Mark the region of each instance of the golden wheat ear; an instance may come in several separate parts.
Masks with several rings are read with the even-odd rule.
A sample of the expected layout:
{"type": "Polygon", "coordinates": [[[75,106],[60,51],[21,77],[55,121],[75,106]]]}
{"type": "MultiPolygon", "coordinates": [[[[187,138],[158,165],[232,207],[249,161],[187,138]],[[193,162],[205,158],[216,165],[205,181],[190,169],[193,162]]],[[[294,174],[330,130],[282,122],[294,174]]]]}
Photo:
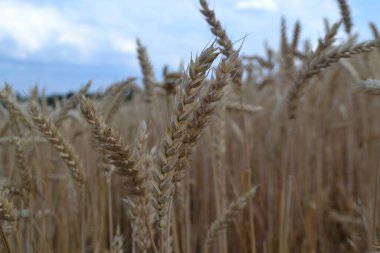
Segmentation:
{"type": "Polygon", "coordinates": [[[4,104],[7,108],[9,112],[12,116],[13,117],[23,123],[28,129],[32,129],[32,124],[30,120],[18,102],[14,98],[12,89],[10,85],[6,84],[4,88],[1,90],[0,95],[0,99],[4,104]]]}
{"type": "Polygon", "coordinates": [[[91,128],[92,136],[104,151],[106,154],[106,158],[109,163],[115,166],[117,173],[125,177],[125,184],[128,188],[131,195],[140,196],[144,194],[145,184],[145,173],[138,169],[141,159],[137,161],[133,159],[131,149],[124,141],[120,134],[118,133],[109,126],[95,108],[90,99],[82,97],[81,102],[81,110],[83,115],[91,128]]]}
{"type": "Polygon", "coordinates": [[[70,173],[73,178],[77,183],[80,189],[84,189],[85,185],[85,170],[79,158],[71,145],[59,132],[53,123],[44,115],[39,111],[36,104],[32,102],[30,113],[32,117],[34,124],[38,130],[54,147],[58,152],[61,157],[67,165],[70,173]]]}
{"type": "Polygon", "coordinates": [[[178,158],[180,146],[188,124],[191,120],[191,116],[198,102],[200,92],[204,85],[204,81],[209,70],[212,64],[219,54],[215,47],[212,45],[202,51],[199,56],[191,60],[185,77],[177,91],[173,108],[168,121],[162,142],[161,148],[158,150],[155,161],[155,168],[153,172],[154,205],[157,211],[160,226],[164,227],[166,224],[165,218],[169,211],[169,205],[174,187],[172,180],[174,176],[175,170],[174,166],[178,158]]]}
{"type": "Polygon", "coordinates": [[[182,180],[186,173],[186,169],[190,162],[190,156],[193,152],[204,128],[206,127],[209,122],[210,117],[216,112],[217,108],[221,104],[221,100],[224,95],[224,88],[230,83],[232,74],[237,66],[238,59],[238,53],[234,53],[231,57],[222,60],[216,70],[216,78],[211,83],[205,95],[202,96],[192,115],[192,119],[189,123],[186,129],[185,135],[183,136],[182,143],[179,149],[179,154],[178,159],[174,165],[175,171],[173,182],[178,182],[182,180]]]}

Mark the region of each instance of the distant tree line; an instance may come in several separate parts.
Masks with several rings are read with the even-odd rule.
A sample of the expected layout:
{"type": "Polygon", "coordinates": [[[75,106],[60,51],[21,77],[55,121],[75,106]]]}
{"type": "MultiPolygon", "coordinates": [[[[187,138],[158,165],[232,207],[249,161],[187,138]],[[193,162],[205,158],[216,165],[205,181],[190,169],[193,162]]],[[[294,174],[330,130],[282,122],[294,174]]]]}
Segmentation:
{"type": "MultiPolygon", "coordinates": [[[[53,94],[46,96],[46,101],[47,105],[54,108],[56,107],[58,103],[61,103],[67,100],[74,95],[75,95],[75,92],[69,92],[65,94],[53,94]]],[[[93,99],[101,99],[104,95],[103,93],[95,92],[88,92],[87,94],[86,92],[86,97],[89,97],[93,99]]],[[[30,101],[30,96],[21,95],[20,93],[16,92],[16,97],[19,102],[23,103],[29,101],[30,101]]],[[[127,90],[125,93],[125,101],[128,101],[132,99],[133,95],[133,90],[127,90]]],[[[42,96],[38,98],[40,104],[41,102],[42,96]]],[[[1,101],[0,104],[2,104],[1,101]]]]}

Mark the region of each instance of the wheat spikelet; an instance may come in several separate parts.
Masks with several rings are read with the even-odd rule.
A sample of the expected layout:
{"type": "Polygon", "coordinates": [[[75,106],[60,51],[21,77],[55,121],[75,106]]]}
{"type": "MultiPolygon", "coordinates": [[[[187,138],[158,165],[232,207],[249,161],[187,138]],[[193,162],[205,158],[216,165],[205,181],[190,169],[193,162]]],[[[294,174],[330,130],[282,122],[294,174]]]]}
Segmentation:
{"type": "Polygon", "coordinates": [[[15,143],[16,153],[16,157],[17,165],[22,182],[22,186],[25,191],[27,196],[31,191],[32,185],[32,181],[28,166],[27,167],[27,162],[25,158],[24,152],[24,148],[21,141],[16,139],[15,143]]]}
{"type": "Polygon", "coordinates": [[[226,110],[231,111],[239,111],[249,113],[254,113],[258,112],[262,110],[262,107],[260,106],[254,106],[247,104],[242,104],[239,102],[227,102],[226,105],[226,110]]]}
{"type": "Polygon", "coordinates": [[[347,0],[337,0],[339,5],[343,21],[345,26],[345,30],[347,34],[349,34],[351,33],[352,25],[352,21],[350,12],[349,7],[346,1],[347,0]]]}
{"type": "Polygon", "coordinates": [[[286,21],[284,17],[282,17],[281,22],[281,54],[282,58],[281,63],[281,68],[284,74],[288,79],[292,80],[293,78],[294,69],[292,56],[291,52],[294,51],[289,47],[287,38],[287,34],[286,21]]]}
{"type": "Polygon", "coordinates": [[[375,24],[372,22],[371,21],[369,25],[373,35],[374,39],[380,39],[380,35],[377,27],[376,24],[375,24]]]}
{"type": "Polygon", "coordinates": [[[287,33],[286,20],[283,16],[281,19],[281,52],[282,56],[286,63],[288,62],[287,57],[288,59],[288,46],[287,33]]]}
{"type": "Polygon", "coordinates": [[[2,91],[0,93],[0,99],[5,105],[13,117],[23,123],[28,129],[32,129],[32,125],[29,119],[19,104],[15,100],[12,95],[12,90],[10,86],[6,85],[2,91]]]}
{"type": "MultiPolygon", "coordinates": [[[[15,220],[16,218],[16,212],[14,208],[12,203],[7,200],[4,196],[0,195],[0,220],[4,220],[8,222],[7,223],[4,227],[6,233],[8,233],[13,232],[16,228],[15,220]]],[[[5,250],[5,252],[9,253],[12,251],[10,251],[8,243],[4,233],[3,227],[4,226],[0,225],[1,240],[5,250]]]]}
{"type": "Polygon", "coordinates": [[[363,80],[356,83],[356,89],[365,92],[369,94],[376,95],[376,96],[380,95],[380,81],[375,79],[369,79],[367,80],[363,80]]]}
{"type": "Polygon", "coordinates": [[[330,24],[329,20],[325,17],[324,19],[323,17],[324,26],[325,34],[329,33],[330,29],[330,24]]]}
{"type": "Polygon", "coordinates": [[[87,84],[80,89],[79,92],[70,97],[63,106],[60,111],[54,122],[57,128],[61,125],[62,121],[66,118],[69,111],[75,108],[81,97],[85,95],[91,86],[92,85],[92,81],[90,79],[87,84]]]}
{"type": "Polygon", "coordinates": [[[342,21],[341,21],[334,23],[329,29],[324,38],[319,40],[317,49],[315,51],[314,55],[317,56],[318,56],[331,46],[335,41],[335,37],[337,34],[338,30],[340,27],[342,23],[342,21]]]}
{"type": "Polygon", "coordinates": [[[139,39],[137,39],[137,50],[139,63],[143,74],[143,82],[146,96],[145,97],[147,103],[151,102],[153,98],[153,89],[155,82],[153,68],[150,62],[147,52],[146,47],[144,47],[139,39]]]}
{"type": "MultiPolygon", "coordinates": [[[[378,29],[376,25],[377,24],[375,24],[372,22],[371,21],[369,25],[374,39],[379,40],[380,40],[380,34],[378,29]]],[[[380,52],[380,47],[378,50],[379,54],[380,52]]]]}
{"type": "Polygon", "coordinates": [[[174,168],[173,166],[178,158],[178,150],[187,125],[190,119],[198,98],[198,96],[207,72],[218,55],[214,46],[205,49],[195,60],[191,60],[188,69],[188,74],[184,79],[176,94],[174,107],[167,125],[165,135],[161,149],[159,149],[156,159],[156,167],[153,172],[154,192],[154,202],[157,212],[160,226],[164,226],[165,224],[164,218],[168,212],[169,204],[169,200],[173,189],[172,178],[174,175],[174,168]]]}
{"type": "Polygon", "coordinates": [[[164,83],[162,86],[162,87],[166,92],[167,95],[175,94],[176,90],[176,87],[180,85],[182,81],[183,77],[183,72],[168,72],[168,68],[166,65],[164,69],[163,68],[164,83]]]}
{"type": "Polygon", "coordinates": [[[208,252],[218,235],[228,227],[239,214],[242,209],[244,209],[247,204],[249,199],[254,195],[256,191],[256,187],[253,187],[246,193],[230,204],[229,204],[228,208],[224,211],[221,217],[212,223],[208,230],[204,244],[203,248],[203,252],[206,253],[208,252]]]}
{"type": "Polygon", "coordinates": [[[23,188],[21,187],[7,184],[5,185],[0,185],[0,195],[13,195],[22,196],[23,194],[23,188]]]}
{"type": "Polygon", "coordinates": [[[124,253],[124,243],[125,239],[123,235],[121,234],[120,230],[120,226],[117,227],[117,232],[112,239],[112,252],[115,253],[124,253]]]}
{"type": "Polygon", "coordinates": [[[137,160],[143,156],[147,145],[148,134],[147,133],[147,125],[145,121],[142,121],[139,128],[135,143],[134,148],[134,155],[136,159],[137,160]]]}
{"type": "Polygon", "coordinates": [[[0,220],[2,220],[7,221],[10,227],[10,230],[14,230],[15,228],[16,215],[16,211],[14,207],[12,202],[11,202],[6,198],[2,195],[0,195],[0,220]]]}
{"type": "Polygon", "coordinates": [[[301,26],[300,21],[297,21],[295,25],[293,33],[293,37],[291,47],[294,52],[297,49],[300,35],[301,31],[301,26]]]}
{"type": "Polygon", "coordinates": [[[66,163],[69,169],[70,174],[77,183],[80,188],[83,189],[85,185],[85,171],[83,166],[78,157],[71,146],[58,131],[54,124],[51,122],[43,115],[39,112],[36,104],[32,104],[30,112],[32,116],[33,121],[35,125],[40,132],[55,148],[66,163]]]}
{"type": "Polygon", "coordinates": [[[333,48],[330,51],[326,52],[319,57],[315,56],[312,59],[300,72],[298,77],[290,89],[287,94],[288,110],[290,119],[295,119],[295,113],[297,106],[297,102],[300,95],[303,89],[307,85],[307,81],[311,78],[324,70],[332,64],[338,61],[343,58],[348,58],[355,55],[363,53],[370,52],[372,49],[380,47],[380,41],[374,40],[376,41],[369,41],[361,43],[354,45],[347,44],[333,48]]]}

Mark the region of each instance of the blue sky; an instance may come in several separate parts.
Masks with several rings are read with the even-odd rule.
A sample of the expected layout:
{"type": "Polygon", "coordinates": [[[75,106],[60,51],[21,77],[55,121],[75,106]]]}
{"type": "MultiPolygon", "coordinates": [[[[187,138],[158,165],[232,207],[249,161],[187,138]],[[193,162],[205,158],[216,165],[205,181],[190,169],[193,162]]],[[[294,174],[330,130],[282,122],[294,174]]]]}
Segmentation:
{"type": "MultiPolygon", "coordinates": [[[[206,23],[198,10],[199,5],[197,0],[112,0],[105,1],[85,0],[67,0],[63,1],[43,0],[0,0],[0,78],[2,82],[9,82],[22,94],[27,94],[32,86],[36,84],[46,89],[47,93],[64,92],[77,89],[92,78],[94,84],[93,90],[105,88],[108,84],[130,76],[141,77],[135,50],[135,41],[137,37],[147,46],[149,55],[154,66],[157,78],[160,78],[162,68],[166,63],[173,69],[177,69],[181,61],[187,62],[191,56],[197,53],[213,38],[206,23]]],[[[248,34],[243,47],[243,52],[247,54],[259,53],[263,51],[263,44],[265,39],[270,46],[277,47],[279,40],[280,20],[282,15],[286,17],[290,37],[295,20],[300,19],[302,26],[301,38],[310,38],[314,41],[323,34],[323,17],[328,18],[331,23],[341,18],[336,0],[209,0],[232,40],[236,41],[248,34]]],[[[380,26],[380,17],[376,11],[380,9],[380,0],[347,0],[351,8],[354,24],[354,32],[359,32],[362,39],[370,39],[371,35],[367,23],[371,20],[380,26]]]]}

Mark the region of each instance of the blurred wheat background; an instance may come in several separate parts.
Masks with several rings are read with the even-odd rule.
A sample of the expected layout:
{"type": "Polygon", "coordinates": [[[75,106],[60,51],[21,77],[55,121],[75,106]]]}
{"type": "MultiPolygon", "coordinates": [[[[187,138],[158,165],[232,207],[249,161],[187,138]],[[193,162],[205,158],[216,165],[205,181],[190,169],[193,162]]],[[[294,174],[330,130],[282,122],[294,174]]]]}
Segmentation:
{"type": "Polygon", "coordinates": [[[166,67],[155,69],[144,41],[136,39],[137,57],[143,77],[141,86],[135,76],[128,76],[114,83],[102,92],[90,92],[91,80],[68,97],[47,96],[43,88],[37,86],[22,100],[9,82],[0,91],[0,222],[1,252],[82,252],[110,253],[229,252],[272,253],[305,252],[376,252],[380,247],[379,197],[380,115],[376,112],[380,107],[380,35],[375,23],[368,25],[374,39],[363,41],[353,30],[354,25],[348,3],[344,0],[334,1],[341,11],[341,18],[334,22],[324,21],[325,32],[318,41],[301,40],[302,21],[292,24],[281,18],[279,48],[267,47],[262,54],[246,54],[242,48],[245,39],[233,42],[210,4],[205,0],[196,3],[213,39],[176,70],[166,67]],[[336,40],[338,32],[344,34],[341,39],[336,40]],[[161,70],[163,79],[155,78],[161,70]]]}

